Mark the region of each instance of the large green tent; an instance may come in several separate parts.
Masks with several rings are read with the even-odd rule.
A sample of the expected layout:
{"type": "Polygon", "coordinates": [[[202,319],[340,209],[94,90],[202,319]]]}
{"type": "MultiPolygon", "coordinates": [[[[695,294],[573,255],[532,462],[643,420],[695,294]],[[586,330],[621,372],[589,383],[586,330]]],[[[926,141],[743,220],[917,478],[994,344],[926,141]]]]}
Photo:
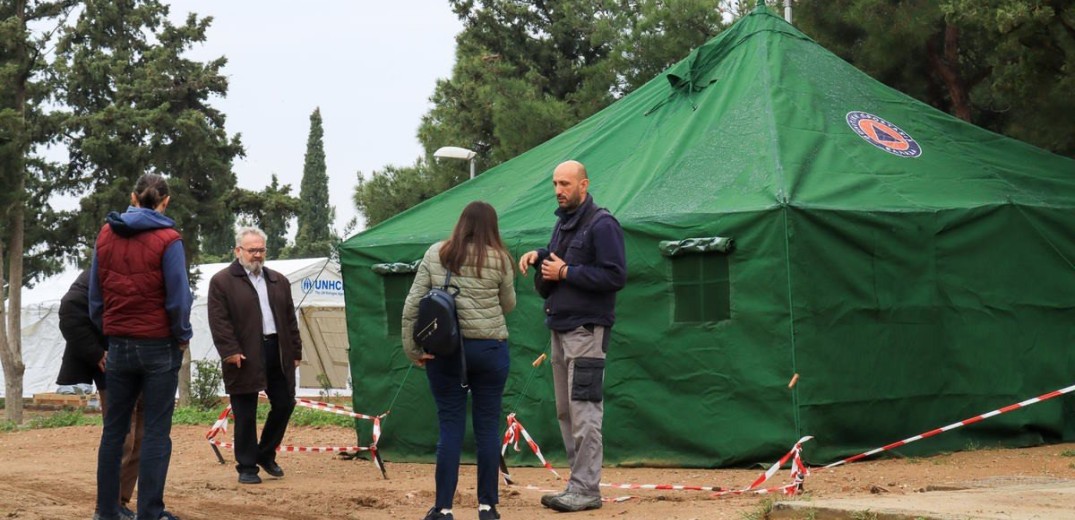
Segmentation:
{"type": "MultiPolygon", "coordinates": [[[[515,256],[546,243],[555,220],[551,172],[561,160],[578,159],[588,167],[594,199],[617,216],[625,231],[630,280],[619,297],[606,377],[605,463],[711,467],[773,461],[803,434],[817,437],[804,452],[810,462],[831,461],[1075,383],[1075,162],[963,122],[882,85],[835,56],[761,6],[660,76],[556,138],[346,241],[341,248],[355,406],[366,413],[391,408],[380,445],[388,459],[432,461],[437,432],[433,403],[422,370],[412,370],[400,347],[400,307],[412,278],[409,267],[431,243],[446,238],[464,205],[480,198],[496,206],[505,240],[515,256]]],[[[513,364],[504,400],[553,461],[563,461],[548,364],[533,369],[530,362],[548,349],[548,335],[530,278],[517,277],[518,307],[508,319],[513,364]]],[[[1075,439],[1068,398],[1059,398],[906,446],[900,453],[913,455],[999,444],[1012,446],[1075,439]]],[[[537,462],[528,453],[511,464],[537,462]]]]}

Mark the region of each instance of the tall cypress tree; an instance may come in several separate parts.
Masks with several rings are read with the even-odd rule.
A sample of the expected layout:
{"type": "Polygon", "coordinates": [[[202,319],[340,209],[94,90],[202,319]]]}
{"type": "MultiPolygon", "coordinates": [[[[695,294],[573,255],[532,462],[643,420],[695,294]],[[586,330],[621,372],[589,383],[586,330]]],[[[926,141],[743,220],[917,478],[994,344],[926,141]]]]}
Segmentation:
{"type": "Polygon", "coordinates": [[[330,254],[334,240],[330,228],[335,212],[328,199],[328,180],[323,141],[323,133],[322,118],[318,107],[310,116],[310,127],[304,164],[304,169],[300,187],[300,198],[301,204],[298,216],[298,229],[295,245],[288,253],[291,258],[326,256],[330,254]]]}

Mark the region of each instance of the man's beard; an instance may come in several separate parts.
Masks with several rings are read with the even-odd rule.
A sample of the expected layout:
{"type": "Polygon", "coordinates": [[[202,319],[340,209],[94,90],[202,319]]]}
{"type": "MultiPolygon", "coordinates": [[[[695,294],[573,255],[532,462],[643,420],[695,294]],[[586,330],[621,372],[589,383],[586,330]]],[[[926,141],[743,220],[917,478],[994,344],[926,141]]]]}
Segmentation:
{"type": "Polygon", "coordinates": [[[577,197],[565,197],[563,202],[559,206],[564,210],[570,213],[574,212],[584,201],[584,197],[579,196],[577,197]]]}
{"type": "Polygon", "coordinates": [[[262,267],[264,262],[255,260],[248,262],[241,258],[240,257],[239,261],[242,266],[248,271],[256,275],[260,276],[262,267]]]}

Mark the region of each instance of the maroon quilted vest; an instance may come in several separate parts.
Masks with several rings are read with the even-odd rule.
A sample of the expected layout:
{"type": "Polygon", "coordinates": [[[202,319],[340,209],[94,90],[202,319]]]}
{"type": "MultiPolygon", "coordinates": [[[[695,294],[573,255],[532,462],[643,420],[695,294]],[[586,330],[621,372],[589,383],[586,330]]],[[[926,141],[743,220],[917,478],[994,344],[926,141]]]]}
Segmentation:
{"type": "Polygon", "coordinates": [[[171,227],[144,231],[130,237],[118,236],[107,223],[101,230],[96,243],[99,284],[104,306],[103,319],[103,332],[107,336],[160,339],[172,337],[171,322],[165,307],[166,294],[162,266],[163,255],[168,246],[181,239],[181,235],[171,227]]]}

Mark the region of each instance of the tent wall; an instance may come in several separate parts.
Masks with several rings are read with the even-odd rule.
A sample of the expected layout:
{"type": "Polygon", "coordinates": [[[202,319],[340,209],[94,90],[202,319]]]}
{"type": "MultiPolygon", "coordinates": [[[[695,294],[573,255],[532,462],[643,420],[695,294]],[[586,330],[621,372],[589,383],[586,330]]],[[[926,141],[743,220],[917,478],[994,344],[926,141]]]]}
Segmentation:
{"type": "MultiPolygon", "coordinates": [[[[1075,247],[1061,223],[1071,217],[1054,209],[1001,205],[927,212],[845,212],[796,209],[790,212],[793,233],[792,284],[795,295],[796,369],[802,376],[798,386],[803,432],[818,437],[811,457],[822,461],[911,436],[1075,383],[1071,347],[1075,342],[1071,318],[1075,305],[1075,277],[1071,277],[1075,247]]],[[[904,448],[901,453],[917,454],[987,445],[1022,446],[1073,439],[1070,400],[1056,399],[904,448]]]]}
{"type": "MultiPolygon", "coordinates": [[[[791,374],[790,324],[785,243],[778,209],[760,212],[725,215],[692,225],[625,224],[629,270],[628,286],[618,295],[617,324],[613,329],[606,373],[605,457],[609,464],[712,466],[760,462],[795,434],[792,398],[786,386],[791,374]],[[713,323],[673,323],[672,261],[660,254],[657,244],[662,240],[714,235],[732,235],[741,246],[728,255],[731,295],[731,319],[713,323]]],[[[380,413],[391,404],[393,413],[386,420],[380,446],[396,460],[430,461],[434,455],[437,436],[434,407],[422,369],[413,369],[401,350],[399,313],[386,318],[386,302],[402,296],[384,293],[385,278],[369,269],[374,263],[408,261],[420,258],[428,244],[365,248],[343,258],[346,290],[355,404],[363,413],[380,413]],[[402,384],[402,393],[391,402],[402,384]]],[[[505,413],[515,412],[550,460],[563,462],[564,453],[556,419],[549,363],[535,369],[530,362],[549,350],[549,333],[543,322],[542,302],[532,288],[532,278],[516,276],[517,309],[508,316],[512,365],[504,396],[505,413]]],[[[547,242],[549,230],[504,234],[515,256],[547,242]]],[[[533,463],[522,455],[519,463],[533,463]]]]}
{"type": "MultiPolygon", "coordinates": [[[[346,394],[349,390],[344,317],[343,312],[343,286],[338,263],[324,258],[269,261],[268,267],[284,273],[292,284],[292,297],[300,313],[306,306],[311,309],[307,319],[299,315],[300,333],[304,341],[314,346],[304,349],[304,363],[299,371],[299,394],[315,396],[322,387],[317,377],[323,364],[329,368],[333,393],[346,394]],[[329,355],[333,359],[321,360],[318,353],[329,355]]],[[[42,282],[28,293],[26,300],[32,303],[23,306],[22,323],[23,356],[26,367],[23,390],[25,397],[56,390],[56,382],[66,342],[59,331],[58,312],[60,299],[80,272],[74,269],[42,282]]],[[[209,279],[228,263],[197,265],[200,276],[195,292],[191,321],[194,333],[190,346],[191,360],[220,361],[212,340],[208,322],[207,296],[209,279]]],[[[4,396],[3,375],[0,372],[0,396],[4,396]]]]}

